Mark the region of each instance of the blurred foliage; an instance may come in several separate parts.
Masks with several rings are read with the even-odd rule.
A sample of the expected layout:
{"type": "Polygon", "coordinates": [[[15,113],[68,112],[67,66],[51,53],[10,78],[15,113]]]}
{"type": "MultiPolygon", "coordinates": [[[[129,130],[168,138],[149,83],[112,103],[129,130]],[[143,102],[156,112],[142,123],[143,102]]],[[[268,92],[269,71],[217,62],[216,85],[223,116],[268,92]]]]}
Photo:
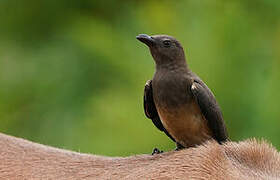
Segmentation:
{"type": "Polygon", "coordinates": [[[25,1],[9,0],[1,0],[0,8],[0,132],[24,138],[41,143],[73,150],[98,154],[120,156],[142,153],[150,153],[155,146],[167,151],[175,147],[168,138],[154,127],[151,121],[144,116],[142,103],[144,83],[153,76],[154,64],[147,47],[136,41],[135,36],[140,33],[173,35],[182,42],[186,51],[187,60],[193,70],[205,81],[215,94],[222,109],[230,136],[232,140],[241,140],[251,137],[262,137],[273,143],[276,147],[280,148],[279,136],[280,116],[279,106],[280,98],[280,2],[275,0],[236,1],[208,0],[167,1],[90,0],[76,1],[72,0],[48,1],[29,0],[25,1]]]}

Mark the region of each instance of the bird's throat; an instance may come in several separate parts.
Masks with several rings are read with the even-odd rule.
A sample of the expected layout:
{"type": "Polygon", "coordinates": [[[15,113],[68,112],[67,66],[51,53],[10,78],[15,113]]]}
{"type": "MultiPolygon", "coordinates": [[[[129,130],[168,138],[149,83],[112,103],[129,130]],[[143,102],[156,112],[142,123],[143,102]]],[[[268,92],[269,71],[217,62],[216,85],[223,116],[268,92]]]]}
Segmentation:
{"type": "Polygon", "coordinates": [[[172,72],[183,72],[183,73],[188,71],[188,67],[186,62],[185,60],[179,61],[176,62],[171,60],[166,62],[162,62],[162,61],[155,60],[156,64],[156,71],[160,71],[165,70],[172,72]]]}

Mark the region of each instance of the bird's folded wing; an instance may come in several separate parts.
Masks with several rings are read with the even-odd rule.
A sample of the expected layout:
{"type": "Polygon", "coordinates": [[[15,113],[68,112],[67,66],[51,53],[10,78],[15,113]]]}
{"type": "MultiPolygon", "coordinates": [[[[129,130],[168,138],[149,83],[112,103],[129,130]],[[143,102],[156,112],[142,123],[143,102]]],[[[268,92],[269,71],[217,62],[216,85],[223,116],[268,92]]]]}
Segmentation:
{"type": "Polygon", "coordinates": [[[201,111],[205,118],[208,122],[208,124],[213,134],[215,139],[220,143],[227,140],[228,137],[226,128],[220,108],[214,96],[210,90],[202,81],[198,79],[199,80],[194,80],[194,81],[191,87],[191,90],[199,106],[201,111]]]}
{"type": "Polygon", "coordinates": [[[174,141],[175,141],[174,139],[167,131],[164,127],[159,117],[156,107],[154,103],[153,96],[152,84],[152,80],[148,80],[146,84],[145,83],[144,96],[144,108],[145,114],[148,118],[152,120],[153,124],[161,131],[164,131],[167,136],[174,141]]]}

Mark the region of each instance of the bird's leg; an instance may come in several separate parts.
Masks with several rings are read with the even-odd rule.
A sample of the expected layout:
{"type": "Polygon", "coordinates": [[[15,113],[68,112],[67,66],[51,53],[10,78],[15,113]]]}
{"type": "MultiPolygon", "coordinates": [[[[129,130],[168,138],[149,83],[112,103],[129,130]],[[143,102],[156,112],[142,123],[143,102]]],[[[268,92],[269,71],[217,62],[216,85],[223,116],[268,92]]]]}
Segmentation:
{"type": "Polygon", "coordinates": [[[177,142],[176,143],[176,147],[175,151],[177,151],[181,150],[185,148],[184,146],[177,142]]]}
{"type": "Polygon", "coordinates": [[[152,154],[152,155],[157,154],[163,153],[164,152],[158,149],[159,148],[154,148],[152,154]]]}

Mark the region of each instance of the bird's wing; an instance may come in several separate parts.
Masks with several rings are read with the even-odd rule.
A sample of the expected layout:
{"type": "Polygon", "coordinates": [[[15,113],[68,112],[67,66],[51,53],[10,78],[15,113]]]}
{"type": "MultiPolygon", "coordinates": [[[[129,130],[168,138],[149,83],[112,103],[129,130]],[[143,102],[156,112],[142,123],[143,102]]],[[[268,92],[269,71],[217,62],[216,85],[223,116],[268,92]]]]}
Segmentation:
{"type": "Polygon", "coordinates": [[[152,120],[153,124],[161,131],[164,131],[167,136],[174,141],[175,141],[174,139],[167,131],[164,127],[159,117],[156,107],[154,103],[153,96],[152,84],[152,80],[148,80],[145,85],[144,94],[144,108],[145,114],[148,118],[152,120]]]}
{"type": "Polygon", "coordinates": [[[215,139],[220,143],[226,141],[228,138],[227,132],[224,120],[223,119],[222,113],[218,104],[213,94],[210,89],[209,89],[205,83],[197,77],[198,78],[195,78],[193,83],[191,87],[191,90],[199,106],[201,111],[205,118],[208,122],[208,124],[213,134],[215,139]]]}

